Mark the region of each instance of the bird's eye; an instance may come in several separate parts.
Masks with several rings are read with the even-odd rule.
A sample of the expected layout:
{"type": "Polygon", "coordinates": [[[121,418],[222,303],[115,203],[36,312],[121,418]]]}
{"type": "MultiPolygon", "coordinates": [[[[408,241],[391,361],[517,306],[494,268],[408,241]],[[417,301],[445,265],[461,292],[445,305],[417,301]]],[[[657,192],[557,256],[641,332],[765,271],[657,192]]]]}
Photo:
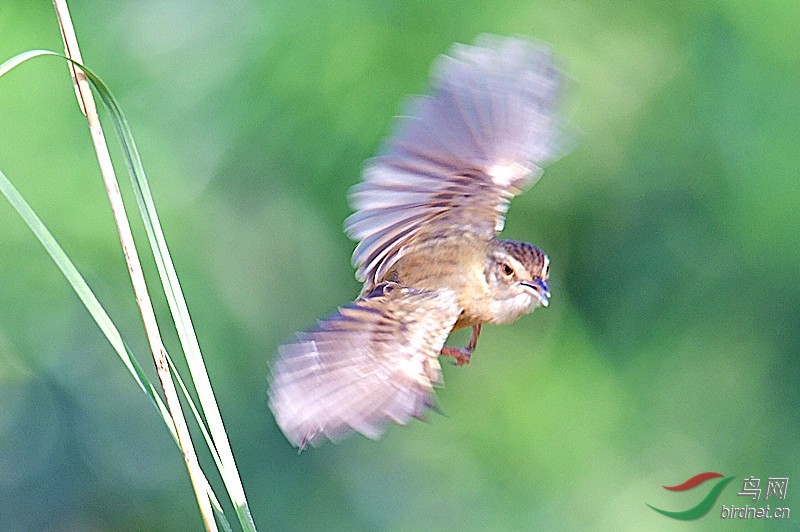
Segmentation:
{"type": "Polygon", "coordinates": [[[507,276],[511,276],[513,274],[513,270],[509,264],[505,263],[502,264],[502,269],[503,273],[507,276]]]}

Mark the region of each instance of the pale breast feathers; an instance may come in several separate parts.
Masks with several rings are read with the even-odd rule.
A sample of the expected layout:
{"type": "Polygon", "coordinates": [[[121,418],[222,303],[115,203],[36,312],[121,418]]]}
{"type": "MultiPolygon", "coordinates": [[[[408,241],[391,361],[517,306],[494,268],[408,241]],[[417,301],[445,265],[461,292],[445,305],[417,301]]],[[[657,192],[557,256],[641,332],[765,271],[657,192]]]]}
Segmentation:
{"type": "Polygon", "coordinates": [[[400,257],[411,250],[419,240],[442,234],[471,232],[487,242],[501,230],[510,199],[529,186],[541,173],[541,167],[557,155],[560,127],[555,109],[560,86],[560,77],[548,47],[522,39],[481,36],[475,46],[455,45],[448,56],[441,56],[432,69],[431,95],[411,98],[407,103],[404,115],[396,119],[393,132],[384,143],[379,155],[366,163],[362,182],[351,190],[351,203],[356,212],[345,221],[345,230],[358,244],[353,255],[357,278],[370,286],[377,283],[400,257]]]}

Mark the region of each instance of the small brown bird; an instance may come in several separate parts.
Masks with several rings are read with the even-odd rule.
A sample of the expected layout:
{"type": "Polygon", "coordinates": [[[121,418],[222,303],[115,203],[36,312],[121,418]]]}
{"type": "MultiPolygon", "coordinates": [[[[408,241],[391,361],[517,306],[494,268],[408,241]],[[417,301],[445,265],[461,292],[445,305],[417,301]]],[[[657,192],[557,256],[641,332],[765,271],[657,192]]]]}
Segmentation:
{"type": "Polygon", "coordinates": [[[380,437],[388,420],[404,425],[434,406],[434,387],[443,384],[439,356],[452,356],[459,366],[468,363],[484,323],[506,323],[549,303],[549,259],[539,248],[527,243],[498,239],[511,198],[530,186],[542,174],[542,166],[557,155],[560,125],[555,109],[561,80],[548,47],[519,38],[481,36],[474,46],[456,45],[433,66],[431,95],[411,98],[378,156],[366,162],[362,182],[351,191],[351,202],[356,212],[345,221],[345,230],[358,244],[352,256],[358,279],[365,284],[358,298],[281,348],[272,368],[270,406],[282,431],[295,447],[340,440],[354,430],[374,440],[380,437]],[[471,326],[473,335],[465,348],[455,348],[443,345],[452,331],[471,326]]]}

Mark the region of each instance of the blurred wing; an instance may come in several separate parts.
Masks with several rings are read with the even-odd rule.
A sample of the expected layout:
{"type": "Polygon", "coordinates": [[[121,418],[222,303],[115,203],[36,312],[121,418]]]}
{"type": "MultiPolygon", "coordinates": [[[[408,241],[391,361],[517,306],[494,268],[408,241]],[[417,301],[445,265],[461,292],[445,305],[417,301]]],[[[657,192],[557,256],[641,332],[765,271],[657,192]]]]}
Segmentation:
{"type": "Polygon", "coordinates": [[[433,407],[434,396],[433,386],[441,383],[441,369],[437,357],[461,310],[452,292],[419,291],[388,284],[380,293],[341,308],[311,331],[299,334],[297,341],[280,347],[279,356],[274,365],[270,393],[270,406],[281,429],[292,444],[301,448],[309,443],[315,446],[327,439],[336,442],[354,430],[374,440],[380,437],[388,420],[405,425],[411,417],[422,418],[426,408],[433,407]]]}
{"type": "Polygon", "coordinates": [[[475,46],[454,45],[450,56],[442,56],[433,67],[432,95],[412,98],[408,103],[406,115],[397,119],[394,132],[385,142],[379,156],[366,163],[363,182],[355,186],[351,193],[351,203],[356,212],[345,221],[345,231],[359,242],[352,257],[359,280],[372,284],[379,282],[397,260],[418,242],[456,233],[470,232],[487,242],[501,230],[510,199],[532,184],[541,173],[541,166],[556,155],[559,125],[554,109],[559,91],[560,77],[548,48],[522,39],[481,36],[475,46]]]}

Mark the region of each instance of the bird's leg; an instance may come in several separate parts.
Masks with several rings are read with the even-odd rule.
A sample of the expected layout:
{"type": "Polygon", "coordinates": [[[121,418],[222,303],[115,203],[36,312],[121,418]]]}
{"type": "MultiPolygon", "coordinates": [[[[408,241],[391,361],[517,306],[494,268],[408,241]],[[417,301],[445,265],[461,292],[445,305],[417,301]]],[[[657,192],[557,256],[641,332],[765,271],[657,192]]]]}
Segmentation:
{"type": "Polygon", "coordinates": [[[481,330],[481,324],[473,326],[470,340],[466,346],[462,348],[456,348],[444,346],[441,351],[440,356],[449,356],[455,359],[456,365],[460,366],[468,364],[470,360],[472,351],[475,349],[481,330]]]}
{"type": "Polygon", "coordinates": [[[466,347],[466,349],[470,352],[475,349],[481,330],[482,324],[477,324],[472,327],[472,332],[470,340],[466,347]]]}

